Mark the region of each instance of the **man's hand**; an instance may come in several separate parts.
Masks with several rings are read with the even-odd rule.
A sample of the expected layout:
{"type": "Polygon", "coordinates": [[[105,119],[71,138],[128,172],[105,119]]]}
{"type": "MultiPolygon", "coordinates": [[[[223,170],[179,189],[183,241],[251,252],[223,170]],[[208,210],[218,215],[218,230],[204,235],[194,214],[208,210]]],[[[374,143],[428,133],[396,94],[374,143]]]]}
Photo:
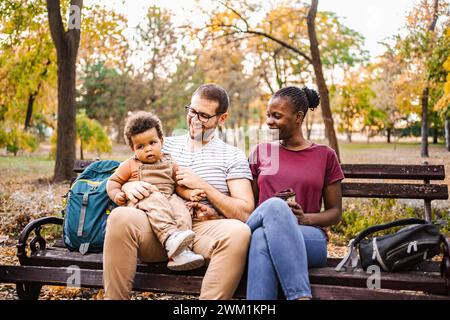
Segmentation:
{"type": "Polygon", "coordinates": [[[202,200],[206,197],[206,193],[201,189],[194,189],[190,190],[190,198],[189,200],[194,202],[198,202],[202,200]]]}
{"type": "Polygon", "coordinates": [[[127,198],[125,192],[121,191],[119,192],[117,192],[113,200],[117,205],[122,206],[126,204],[127,202],[127,198]]]}
{"type": "Polygon", "coordinates": [[[201,221],[208,220],[220,219],[220,216],[216,210],[205,205],[197,202],[187,202],[186,205],[189,209],[193,208],[194,212],[194,217],[201,221]]]}
{"type": "Polygon", "coordinates": [[[297,202],[293,201],[288,201],[287,203],[296,217],[298,221],[299,224],[303,225],[307,225],[308,223],[308,222],[307,218],[302,208],[297,202]]]}
{"type": "Polygon", "coordinates": [[[195,173],[192,169],[184,167],[181,167],[177,170],[176,175],[177,183],[180,185],[184,186],[191,189],[205,189],[203,188],[206,182],[195,173]]]}
{"type": "Polygon", "coordinates": [[[129,182],[125,183],[122,187],[122,190],[125,194],[128,199],[134,204],[138,202],[140,200],[149,196],[152,192],[156,192],[159,191],[157,187],[149,183],[142,181],[132,181],[134,182],[129,182]]]}

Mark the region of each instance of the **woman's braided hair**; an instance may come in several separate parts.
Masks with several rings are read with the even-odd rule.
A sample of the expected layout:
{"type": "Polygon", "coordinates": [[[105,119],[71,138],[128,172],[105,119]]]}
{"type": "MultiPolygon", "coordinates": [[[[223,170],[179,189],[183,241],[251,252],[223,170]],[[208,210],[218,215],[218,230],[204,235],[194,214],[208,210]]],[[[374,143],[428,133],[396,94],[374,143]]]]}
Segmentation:
{"type": "Polygon", "coordinates": [[[294,112],[302,112],[304,117],[309,109],[314,110],[318,106],[320,101],[320,97],[316,90],[307,88],[307,87],[300,88],[293,86],[289,86],[281,89],[276,92],[272,97],[272,99],[278,98],[285,99],[291,104],[294,109],[294,112]]]}

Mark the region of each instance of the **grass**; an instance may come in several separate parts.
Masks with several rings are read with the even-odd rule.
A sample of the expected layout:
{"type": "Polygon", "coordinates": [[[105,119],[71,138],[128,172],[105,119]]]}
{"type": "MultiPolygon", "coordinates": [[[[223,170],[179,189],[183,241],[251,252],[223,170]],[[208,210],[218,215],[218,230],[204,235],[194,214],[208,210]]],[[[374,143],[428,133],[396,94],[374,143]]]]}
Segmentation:
{"type": "Polygon", "coordinates": [[[48,158],[48,156],[40,155],[21,155],[16,157],[8,156],[4,156],[0,157],[0,170],[2,173],[2,179],[13,177],[25,179],[38,176],[42,176],[49,177],[52,175],[54,167],[54,160],[48,158]]]}

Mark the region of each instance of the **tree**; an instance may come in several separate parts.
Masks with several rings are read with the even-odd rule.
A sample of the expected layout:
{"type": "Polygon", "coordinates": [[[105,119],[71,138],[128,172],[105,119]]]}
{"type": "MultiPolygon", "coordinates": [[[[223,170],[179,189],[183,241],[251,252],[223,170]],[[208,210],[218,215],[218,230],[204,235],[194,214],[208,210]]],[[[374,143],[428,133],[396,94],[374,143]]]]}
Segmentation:
{"type": "MultiPolygon", "coordinates": [[[[274,44],[273,54],[277,53],[280,47],[290,52],[307,67],[312,66],[314,77],[321,96],[321,102],[322,116],[324,120],[326,135],[330,145],[339,154],[338,146],[333,124],[330,107],[328,89],[324,77],[318,40],[326,42],[326,38],[333,39],[334,29],[326,28],[322,23],[327,19],[320,19],[316,26],[317,6],[318,2],[314,0],[309,8],[285,2],[280,3],[276,8],[281,14],[276,14],[271,11],[272,16],[278,18],[274,19],[269,15],[264,21],[256,22],[248,17],[260,9],[256,3],[251,5],[246,1],[240,2],[229,0],[220,2],[225,10],[217,10],[210,15],[210,22],[201,30],[197,30],[198,34],[202,32],[208,35],[214,34],[215,36],[228,38],[232,41],[246,41],[252,37],[262,39],[262,42],[270,42],[274,44]],[[328,32],[327,36],[317,37],[316,32],[318,25],[323,27],[320,31],[328,32]],[[305,28],[305,19],[307,23],[305,28]]],[[[333,50],[333,41],[329,41],[331,51],[327,51],[331,58],[326,63],[334,62],[331,56],[344,47],[337,46],[335,41],[333,50]]],[[[303,66],[299,64],[297,70],[305,70],[303,66]]],[[[262,72],[264,76],[269,79],[267,72],[262,72]]],[[[269,59],[267,55],[260,55],[264,59],[269,59]]],[[[353,50],[348,50],[350,57],[353,50]]],[[[282,83],[277,79],[278,84],[282,83]]]]}
{"type": "Polygon", "coordinates": [[[191,67],[192,60],[189,58],[185,47],[178,47],[178,43],[182,36],[172,20],[172,15],[171,11],[155,6],[150,6],[145,19],[137,28],[138,34],[138,46],[137,53],[144,53],[145,60],[142,66],[132,75],[144,84],[143,92],[142,108],[156,113],[164,124],[166,130],[170,131],[175,128],[180,121],[180,118],[184,111],[181,106],[187,103],[186,96],[187,98],[186,88],[189,87],[189,78],[192,76],[191,67]]]}
{"type": "Polygon", "coordinates": [[[176,60],[177,44],[179,37],[176,32],[172,20],[172,15],[170,11],[156,6],[150,6],[147,13],[145,21],[139,25],[137,29],[140,43],[139,50],[146,53],[148,57],[142,67],[141,74],[145,75],[148,87],[147,91],[148,95],[149,104],[152,105],[165,93],[164,87],[165,81],[171,73],[171,65],[174,65],[176,60]]]}
{"type": "Polygon", "coordinates": [[[2,123],[0,126],[0,147],[5,147],[8,153],[12,153],[15,157],[17,155],[18,151],[23,149],[31,152],[36,150],[38,145],[36,137],[28,133],[17,127],[17,125],[8,123],[2,123]]]}
{"type": "MultiPolygon", "coordinates": [[[[442,115],[445,120],[445,138],[446,148],[450,153],[450,51],[447,55],[447,60],[443,63],[443,67],[446,72],[446,81],[443,87],[443,95],[436,104],[436,108],[441,115],[442,115]]],[[[448,44],[450,42],[450,26],[446,30],[444,37],[448,44]]]]}
{"type": "Polygon", "coordinates": [[[371,88],[375,95],[370,103],[376,108],[385,114],[384,125],[386,132],[387,143],[391,143],[391,136],[395,133],[396,125],[401,119],[401,113],[396,98],[402,90],[402,87],[407,85],[407,83],[402,83],[402,86],[398,86],[397,82],[401,76],[402,70],[402,64],[392,48],[387,47],[386,51],[379,57],[377,62],[373,64],[369,67],[369,71],[373,76],[371,88]]]}
{"type": "Polygon", "coordinates": [[[130,94],[131,88],[136,86],[135,80],[131,79],[127,73],[120,74],[116,69],[106,67],[104,62],[98,62],[92,65],[88,64],[81,79],[81,85],[78,94],[80,98],[78,105],[78,109],[83,109],[90,118],[95,119],[104,126],[110,134],[115,130],[117,137],[117,142],[123,141],[123,131],[124,121],[127,111],[132,108],[127,108],[127,102],[131,99],[130,94]]]}
{"type": "Polygon", "coordinates": [[[325,134],[331,146],[336,152],[339,159],[338,141],[334,129],[334,123],[330,106],[329,93],[323,73],[319,47],[315,27],[315,20],[317,13],[318,0],[312,0],[310,9],[309,9],[307,17],[307,22],[309,38],[310,42],[311,62],[313,66],[316,78],[318,88],[321,99],[320,105],[321,105],[322,116],[325,126],[325,134]]]}
{"type": "Polygon", "coordinates": [[[379,124],[378,120],[380,113],[372,106],[371,101],[375,95],[370,86],[370,77],[364,74],[364,70],[359,70],[348,74],[341,85],[335,85],[333,92],[334,106],[333,111],[339,116],[338,127],[338,131],[346,133],[348,142],[352,142],[352,133],[367,128],[369,137],[374,134],[375,128],[379,124]]]}
{"type": "Polygon", "coordinates": [[[51,120],[46,115],[52,113],[55,108],[53,101],[56,91],[56,54],[46,23],[45,0],[26,1],[11,0],[0,3],[0,32],[3,36],[0,40],[0,104],[2,119],[8,126],[3,126],[4,130],[21,130],[26,131],[32,135],[36,133],[36,128],[41,125],[51,120]],[[20,125],[24,129],[19,129],[20,125]]]}
{"type": "Polygon", "coordinates": [[[103,129],[100,123],[93,119],[88,118],[84,110],[80,110],[77,115],[76,126],[77,135],[77,139],[79,143],[80,149],[80,159],[84,160],[84,151],[94,151],[99,157],[100,154],[105,152],[110,153],[112,150],[112,146],[107,134],[103,129]]]}
{"type": "Polygon", "coordinates": [[[76,156],[75,152],[76,132],[76,106],[75,101],[76,93],[75,89],[76,77],[76,62],[80,38],[82,0],[70,0],[70,14],[67,31],[66,31],[62,20],[60,2],[59,0],[47,0],[48,17],[51,34],[57,53],[58,77],[58,102],[57,125],[57,138],[56,157],[53,180],[56,182],[70,179],[73,175],[72,170],[73,164],[76,156]]]}
{"type": "Polygon", "coordinates": [[[424,74],[420,77],[421,87],[420,101],[421,107],[422,125],[421,134],[422,138],[421,147],[421,157],[428,157],[428,124],[430,91],[432,84],[431,75],[427,66],[431,57],[442,29],[438,24],[438,18],[444,16],[448,18],[448,9],[449,3],[444,0],[435,0],[431,3],[427,0],[423,0],[407,15],[407,29],[408,33],[405,38],[397,37],[397,45],[401,50],[403,58],[408,60],[409,69],[417,74],[424,74]]]}
{"type": "Polygon", "coordinates": [[[225,39],[216,39],[208,42],[204,42],[202,47],[198,52],[198,59],[196,64],[197,70],[203,77],[203,82],[208,83],[213,82],[227,89],[230,99],[230,115],[228,123],[231,127],[247,127],[248,121],[250,116],[249,111],[250,104],[259,94],[257,79],[249,72],[245,73],[245,50],[239,42],[230,43],[226,43],[225,39]],[[218,51],[217,48],[223,48],[218,51]]]}

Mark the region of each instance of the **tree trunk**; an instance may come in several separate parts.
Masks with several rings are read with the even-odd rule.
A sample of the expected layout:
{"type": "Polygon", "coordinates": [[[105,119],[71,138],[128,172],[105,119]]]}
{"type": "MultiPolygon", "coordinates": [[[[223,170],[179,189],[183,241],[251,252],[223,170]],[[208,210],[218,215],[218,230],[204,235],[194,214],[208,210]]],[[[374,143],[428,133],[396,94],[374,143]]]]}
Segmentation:
{"type": "Polygon", "coordinates": [[[438,129],[437,124],[434,124],[433,129],[433,144],[438,144],[438,133],[439,133],[438,129]]]}
{"type": "Polygon", "coordinates": [[[30,126],[31,122],[32,115],[33,109],[33,105],[37,94],[39,89],[40,84],[39,83],[38,89],[34,92],[29,95],[26,117],[24,125],[24,130],[27,131],[30,126]]]}
{"type": "MultiPolygon", "coordinates": [[[[56,156],[53,180],[56,182],[61,181],[70,180],[73,175],[72,169],[76,156],[76,104],[75,100],[76,60],[80,39],[80,30],[76,23],[74,24],[69,21],[69,30],[65,31],[62,21],[59,0],[47,0],[48,15],[51,35],[57,51],[58,79],[58,104],[57,127],[57,133],[56,156]]],[[[76,15],[81,14],[81,9],[83,4],[83,0],[71,0],[70,19],[82,19],[76,15]]]]}
{"type": "Polygon", "coordinates": [[[340,157],[338,143],[334,127],[334,123],[331,111],[329,97],[329,93],[323,74],[321,60],[315,28],[315,19],[317,11],[318,0],[312,0],[310,8],[308,12],[307,19],[308,32],[310,43],[310,51],[317,84],[321,100],[320,104],[325,127],[325,135],[329,143],[330,147],[334,149],[339,159],[340,157]]]}
{"type": "Polygon", "coordinates": [[[421,157],[429,157],[428,148],[428,104],[429,88],[428,86],[423,90],[422,95],[422,117],[421,138],[422,136],[421,145],[421,157]]]}
{"type": "Polygon", "coordinates": [[[446,148],[450,153],[450,113],[447,113],[445,121],[445,136],[446,148]]]}
{"type": "Polygon", "coordinates": [[[352,132],[349,130],[347,130],[346,134],[347,132],[347,142],[351,143],[352,141],[352,132]]]}
{"type": "Polygon", "coordinates": [[[391,128],[387,128],[387,143],[391,143],[391,136],[392,130],[391,128]]]}
{"type": "Polygon", "coordinates": [[[84,160],[83,147],[83,141],[80,137],[80,159],[83,160],[84,160]]]}
{"type": "Polygon", "coordinates": [[[116,138],[116,142],[119,143],[125,143],[124,136],[124,125],[123,123],[119,121],[116,127],[117,133],[118,134],[116,138]]]}
{"type": "MultiPolygon", "coordinates": [[[[421,157],[429,157],[428,146],[428,109],[429,91],[429,87],[428,82],[422,92],[422,129],[421,136],[422,134],[421,151],[421,157]]],[[[438,18],[439,0],[434,0],[433,7],[434,9],[433,14],[433,18],[430,24],[428,29],[430,32],[434,32],[438,18]]],[[[427,80],[429,80],[429,75],[427,80]]]]}
{"type": "Polygon", "coordinates": [[[41,80],[38,85],[35,91],[29,95],[27,110],[24,128],[25,131],[30,127],[33,110],[33,108],[34,102],[39,92],[41,86],[44,79],[43,79],[46,75],[48,71],[50,63],[51,63],[50,59],[48,59],[44,70],[41,75],[41,80]]]}

